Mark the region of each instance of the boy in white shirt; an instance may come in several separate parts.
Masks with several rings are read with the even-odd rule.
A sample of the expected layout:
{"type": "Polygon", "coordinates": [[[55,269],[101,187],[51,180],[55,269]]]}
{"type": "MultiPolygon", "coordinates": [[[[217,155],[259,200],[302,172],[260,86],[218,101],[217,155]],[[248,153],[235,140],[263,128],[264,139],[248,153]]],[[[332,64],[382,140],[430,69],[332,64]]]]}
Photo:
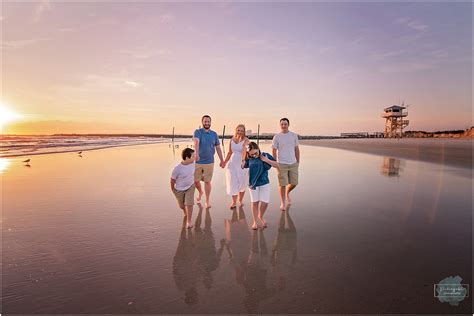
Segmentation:
{"type": "Polygon", "coordinates": [[[171,189],[177,200],[179,206],[182,210],[187,222],[186,227],[191,229],[193,226],[191,222],[194,202],[194,196],[195,186],[194,182],[195,164],[194,162],[195,158],[194,150],[190,148],[185,148],[182,152],[182,161],[173,169],[170,182],[171,189]]]}
{"type": "Polygon", "coordinates": [[[298,170],[300,158],[300,154],[298,136],[296,133],[289,131],[289,120],[283,117],[280,121],[281,132],[275,135],[272,142],[273,155],[277,160],[279,164],[278,175],[280,190],[280,196],[281,204],[280,209],[284,211],[291,202],[290,192],[298,185],[298,170]]]}

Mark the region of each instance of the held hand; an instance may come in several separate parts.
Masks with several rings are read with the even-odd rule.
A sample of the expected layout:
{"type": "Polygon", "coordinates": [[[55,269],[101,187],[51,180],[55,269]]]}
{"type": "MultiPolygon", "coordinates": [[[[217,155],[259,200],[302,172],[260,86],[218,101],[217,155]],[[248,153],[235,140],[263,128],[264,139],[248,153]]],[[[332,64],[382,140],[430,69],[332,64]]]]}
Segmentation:
{"type": "Polygon", "coordinates": [[[244,169],[245,167],[245,165],[246,161],[244,160],[242,160],[241,164],[241,168],[244,169]]]}
{"type": "Polygon", "coordinates": [[[223,168],[225,168],[226,163],[223,161],[220,162],[220,167],[223,168]]]}
{"type": "Polygon", "coordinates": [[[200,158],[198,154],[196,152],[195,157],[195,162],[198,162],[200,158]]]}

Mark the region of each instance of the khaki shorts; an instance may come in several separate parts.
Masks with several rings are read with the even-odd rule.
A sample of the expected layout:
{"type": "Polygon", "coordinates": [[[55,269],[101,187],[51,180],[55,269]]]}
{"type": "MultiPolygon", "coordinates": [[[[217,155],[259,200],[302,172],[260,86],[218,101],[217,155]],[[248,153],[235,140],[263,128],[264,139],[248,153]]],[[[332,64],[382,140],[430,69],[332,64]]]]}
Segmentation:
{"type": "Polygon", "coordinates": [[[199,181],[210,182],[212,179],[214,167],[214,163],[208,164],[197,164],[196,162],[195,166],[194,181],[199,181]]]}
{"type": "Polygon", "coordinates": [[[278,177],[280,186],[285,186],[289,184],[296,185],[298,184],[298,169],[299,163],[296,163],[292,164],[279,164],[278,177]]]}
{"type": "Polygon", "coordinates": [[[194,184],[186,190],[182,191],[177,190],[173,188],[173,192],[181,209],[185,207],[183,206],[187,206],[194,205],[194,198],[195,186],[194,184]]]}

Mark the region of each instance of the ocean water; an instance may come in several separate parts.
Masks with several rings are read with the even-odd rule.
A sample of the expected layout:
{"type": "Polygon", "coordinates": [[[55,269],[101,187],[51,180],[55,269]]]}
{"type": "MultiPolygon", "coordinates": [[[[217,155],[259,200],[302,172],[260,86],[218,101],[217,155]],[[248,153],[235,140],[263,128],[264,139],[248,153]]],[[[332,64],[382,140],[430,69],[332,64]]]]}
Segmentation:
{"type": "MultiPolygon", "coordinates": [[[[453,305],[434,297],[434,285],[451,276],[460,276],[463,283],[472,283],[472,185],[471,170],[442,165],[363,154],[329,148],[301,146],[300,184],[294,191],[293,204],[288,212],[279,211],[276,170],[270,169],[271,201],[266,216],[268,228],[257,231],[250,230],[251,214],[249,197],[246,193],[244,207],[233,211],[228,208],[231,199],[225,193],[224,171],[216,165],[214,174],[211,209],[194,208],[195,230],[183,229],[183,218],[170,189],[169,178],[173,166],[179,162],[179,152],[191,143],[153,144],[112,148],[85,152],[81,157],[72,152],[32,156],[29,164],[23,164],[24,157],[0,158],[2,173],[2,313],[179,313],[460,313],[472,313],[471,299],[467,298],[453,305]]],[[[269,143],[262,143],[263,151],[270,151],[269,143]]]]}
{"type": "Polygon", "coordinates": [[[30,156],[39,154],[54,153],[69,152],[90,150],[133,145],[158,143],[169,142],[169,138],[142,136],[85,136],[81,135],[75,136],[48,135],[44,136],[25,136],[19,135],[17,136],[3,135],[0,138],[0,157],[30,156]]]}

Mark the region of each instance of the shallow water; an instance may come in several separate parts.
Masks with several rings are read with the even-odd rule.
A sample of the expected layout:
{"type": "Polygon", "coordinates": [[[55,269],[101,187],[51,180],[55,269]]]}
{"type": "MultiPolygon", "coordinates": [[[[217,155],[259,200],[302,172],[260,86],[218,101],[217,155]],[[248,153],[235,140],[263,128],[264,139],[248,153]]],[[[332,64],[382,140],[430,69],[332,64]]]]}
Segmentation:
{"type": "MultiPolygon", "coordinates": [[[[276,171],[271,169],[272,200],[266,216],[269,227],[256,233],[248,228],[251,216],[248,193],[245,208],[233,212],[228,209],[229,199],[225,193],[223,170],[216,166],[212,194],[213,207],[208,211],[195,207],[196,230],[182,230],[182,215],[169,188],[169,179],[172,168],[179,160],[179,152],[185,145],[181,142],[179,150],[163,144],[115,148],[85,152],[82,158],[73,153],[33,156],[29,168],[18,158],[1,160],[2,180],[2,218],[3,270],[2,313],[380,313],[468,313],[472,311],[471,300],[467,298],[456,306],[440,302],[433,294],[434,284],[449,276],[461,276],[464,283],[472,283],[471,265],[472,183],[471,170],[434,164],[369,155],[328,148],[301,146],[300,183],[293,195],[294,204],[288,213],[279,211],[276,171]]],[[[270,150],[267,142],[263,150],[270,150]]]]}
{"type": "Polygon", "coordinates": [[[0,157],[9,157],[28,156],[52,153],[79,152],[88,150],[101,149],[115,147],[157,143],[170,142],[169,138],[146,136],[115,136],[111,135],[91,136],[79,135],[75,136],[67,135],[34,135],[30,136],[18,135],[0,135],[0,157]]]}

